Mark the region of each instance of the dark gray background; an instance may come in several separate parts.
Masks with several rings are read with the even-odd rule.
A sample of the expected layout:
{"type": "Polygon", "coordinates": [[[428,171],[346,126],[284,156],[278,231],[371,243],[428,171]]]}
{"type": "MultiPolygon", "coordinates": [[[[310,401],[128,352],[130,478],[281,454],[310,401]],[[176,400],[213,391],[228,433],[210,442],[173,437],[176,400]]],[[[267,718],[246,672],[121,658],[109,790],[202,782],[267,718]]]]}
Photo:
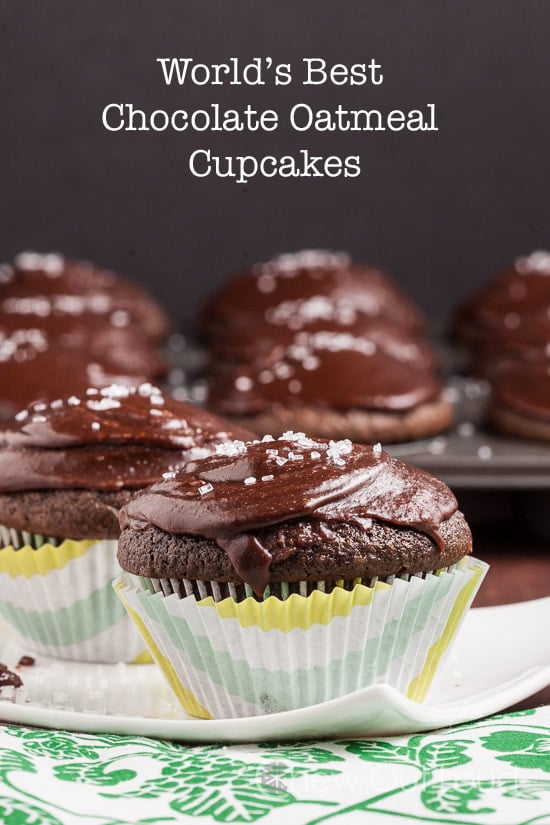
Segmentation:
{"type": "Polygon", "coordinates": [[[350,250],[357,258],[385,265],[423,306],[437,326],[449,309],[500,265],[525,252],[549,245],[550,189],[550,3],[545,0],[353,0],[279,0],[275,3],[256,0],[116,0],[0,0],[1,37],[0,216],[0,260],[24,248],[60,251],[92,259],[136,277],[166,303],[175,319],[190,317],[202,299],[229,272],[280,251],[312,246],[350,250]],[[297,135],[286,128],[270,135],[226,135],[109,133],[101,126],[101,111],[108,102],[132,102],[144,108],[198,108],[216,100],[225,106],[252,104],[284,112],[299,99],[324,107],[343,105],[389,109],[437,104],[439,133],[297,135]],[[349,64],[374,58],[383,64],[384,84],[376,88],[286,87],[165,88],[156,56],[190,56],[205,62],[268,55],[280,63],[314,55],[349,64]],[[322,154],[361,154],[363,171],[358,179],[255,180],[243,187],[223,178],[193,179],[186,170],[189,152],[203,145],[226,154],[283,154],[305,147],[322,154]]]}

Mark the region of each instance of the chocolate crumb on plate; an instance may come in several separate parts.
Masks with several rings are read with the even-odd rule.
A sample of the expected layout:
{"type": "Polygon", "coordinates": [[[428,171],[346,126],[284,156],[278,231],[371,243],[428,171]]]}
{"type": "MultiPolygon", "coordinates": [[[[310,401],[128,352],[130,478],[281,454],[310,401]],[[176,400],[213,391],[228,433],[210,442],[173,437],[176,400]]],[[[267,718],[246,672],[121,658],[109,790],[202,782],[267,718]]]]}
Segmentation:
{"type": "Polygon", "coordinates": [[[2,688],[11,686],[15,688],[21,687],[24,684],[19,675],[9,670],[5,664],[0,664],[0,693],[2,688]]]}
{"type": "Polygon", "coordinates": [[[34,657],[27,655],[23,655],[16,666],[17,668],[22,667],[29,667],[34,666],[35,662],[34,657]]]}

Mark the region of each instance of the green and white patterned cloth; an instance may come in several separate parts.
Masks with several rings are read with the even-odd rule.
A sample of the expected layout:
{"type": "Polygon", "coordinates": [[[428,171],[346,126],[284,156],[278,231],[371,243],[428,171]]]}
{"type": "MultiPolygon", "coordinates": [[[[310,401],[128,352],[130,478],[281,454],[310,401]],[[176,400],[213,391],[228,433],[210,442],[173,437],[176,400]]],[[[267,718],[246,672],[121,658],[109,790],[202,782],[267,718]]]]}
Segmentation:
{"type": "Polygon", "coordinates": [[[514,714],[504,715],[442,731],[393,738],[272,745],[224,746],[190,746],[138,737],[82,734],[7,726],[0,727],[0,821],[5,825],[136,825],[140,823],[204,823],[251,822],[313,825],[319,823],[442,823],[481,825],[547,825],[550,821],[550,706],[514,714]]]}

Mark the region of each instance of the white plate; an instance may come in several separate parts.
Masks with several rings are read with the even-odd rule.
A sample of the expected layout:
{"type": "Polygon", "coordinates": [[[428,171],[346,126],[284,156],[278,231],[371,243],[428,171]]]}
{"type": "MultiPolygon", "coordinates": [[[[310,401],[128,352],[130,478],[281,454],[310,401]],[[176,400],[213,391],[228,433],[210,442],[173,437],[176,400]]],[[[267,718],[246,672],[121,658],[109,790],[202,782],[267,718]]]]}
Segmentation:
{"type": "MultiPolygon", "coordinates": [[[[550,597],[521,603],[470,610],[451,654],[434,682],[427,701],[422,704],[413,702],[386,685],[376,685],[332,701],[299,710],[258,717],[224,720],[198,720],[185,716],[156,666],[147,665],[96,665],[72,663],[40,657],[34,667],[24,668],[21,673],[25,683],[10,700],[13,689],[4,689],[0,699],[0,718],[4,721],[85,732],[142,735],[187,742],[246,742],[300,739],[381,736],[418,732],[465,722],[498,712],[538,691],[550,683],[550,597]]],[[[4,632],[0,650],[0,660],[11,665],[24,653],[4,632]]]]}

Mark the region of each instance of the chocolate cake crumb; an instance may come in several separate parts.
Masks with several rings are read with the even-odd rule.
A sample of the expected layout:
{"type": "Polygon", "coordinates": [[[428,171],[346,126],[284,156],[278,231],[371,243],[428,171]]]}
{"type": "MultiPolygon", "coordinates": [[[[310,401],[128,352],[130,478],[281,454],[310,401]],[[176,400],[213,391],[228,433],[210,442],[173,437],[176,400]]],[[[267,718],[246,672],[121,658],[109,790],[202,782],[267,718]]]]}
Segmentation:
{"type": "Polygon", "coordinates": [[[19,675],[11,671],[4,665],[2,665],[3,670],[0,671],[0,693],[2,688],[10,686],[17,688],[21,687],[23,683],[19,675]]]}

